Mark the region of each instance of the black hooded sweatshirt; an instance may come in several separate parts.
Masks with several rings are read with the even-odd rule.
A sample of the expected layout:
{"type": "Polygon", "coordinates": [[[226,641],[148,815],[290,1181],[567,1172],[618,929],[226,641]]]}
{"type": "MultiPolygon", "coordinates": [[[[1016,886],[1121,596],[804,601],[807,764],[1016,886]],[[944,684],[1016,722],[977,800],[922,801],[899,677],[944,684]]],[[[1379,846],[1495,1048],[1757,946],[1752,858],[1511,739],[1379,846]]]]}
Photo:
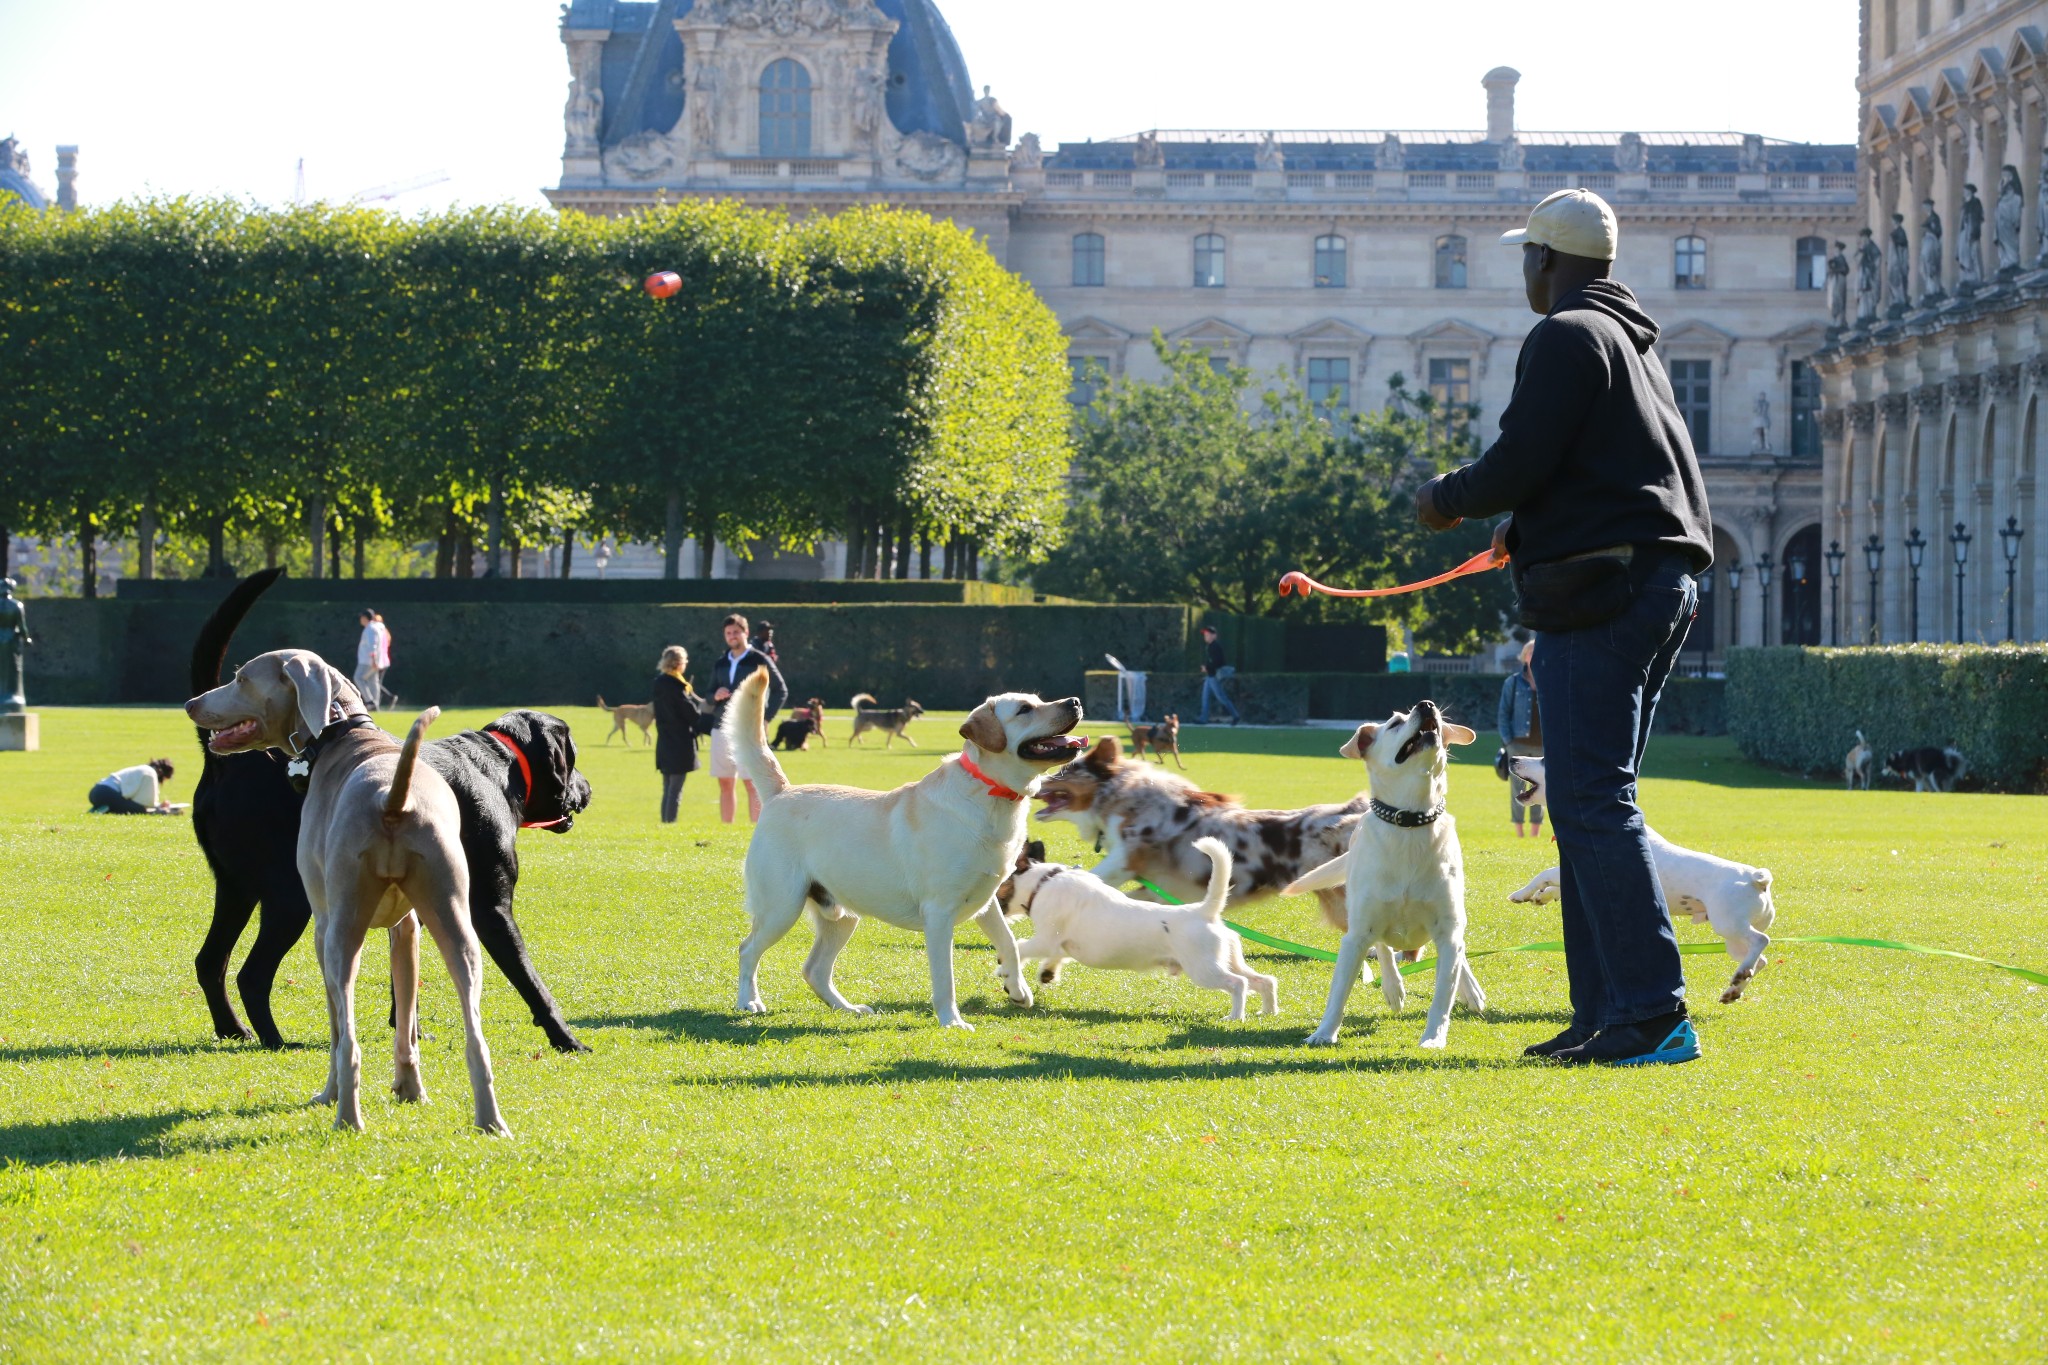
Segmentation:
{"type": "Polygon", "coordinates": [[[1624,284],[1599,279],[1565,296],[1526,337],[1518,359],[1514,392],[1501,420],[1500,436],[1479,460],[1445,476],[1433,489],[1437,510],[1448,517],[1484,517],[1513,512],[1507,547],[1518,569],[1620,544],[1669,547],[1686,555],[1696,573],[1712,563],[1711,524],[1700,469],[1666,375],[1650,351],[1660,331],[1624,284]]]}

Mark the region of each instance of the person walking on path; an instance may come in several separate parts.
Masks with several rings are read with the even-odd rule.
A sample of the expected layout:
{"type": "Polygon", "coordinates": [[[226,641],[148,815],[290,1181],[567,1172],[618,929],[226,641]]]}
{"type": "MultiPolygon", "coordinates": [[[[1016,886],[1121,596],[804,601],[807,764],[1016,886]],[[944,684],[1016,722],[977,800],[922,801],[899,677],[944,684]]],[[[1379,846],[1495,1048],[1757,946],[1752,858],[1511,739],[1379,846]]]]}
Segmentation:
{"type": "MultiPolygon", "coordinates": [[[[770,679],[765,719],[773,719],[787,698],[787,685],[772,660],[749,644],[749,623],[743,615],[731,614],[724,619],[723,630],[727,651],[713,666],[715,711],[711,739],[711,772],[718,783],[721,821],[730,825],[736,818],[736,782],[740,779],[735,753],[721,726],[725,708],[741,681],[759,669],[767,669],[770,679]]],[[[760,798],[752,782],[746,782],[750,819],[758,823],[761,809],[760,798]]]]}
{"type": "Polygon", "coordinates": [[[353,680],[368,709],[374,711],[381,709],[382,679],[389,666],[389,632],[378,613],[368,607],[359,613],[360,636],[353,680]]]}
{"type": "Polygon", "coordinates": [[[655,762],[662,779],[660,818],[663,824],[675,824],[687,775],[698,767],[696,740],[703,727],[704,708],[683,676],[689,662],[686,650],[673,644],[662,651],[652,689],[652,703],[657,734],[655,762]]]}
{"type": "MultiPolygon", "coordinates": [[[[1519,670],[1504,680],[1497,709],[1497,727],[1506,753],[1511,757],[1535,757],[1543,754],[1543,734],[1531,664],[1535,643],[1531,638],[1521,649],[1519,670]]],[[[1509,782],[1510,814],[1519,838],[1527,837],[1531,830],[1540,839],[1543,820],[1543,806],[1534,803],[1525,805],[1516,798],[1515,783],[1511,776],[1509,782]]]]}
{"type": "Polygon", "coordinates": [[[95,783],[89,792],[88,801],[92,814],[176,814],[177,808],[162,799],[160,785],[174,775],[174,766],[167,758],[156,758],[145,764],[118,770],[95,783]]]}
{"type": "Polygon", "coordinates": [[[1476,462],[1431,480],[1416,494],[1417,517],[1431,529],[1448,529],[1464,518],[1513,514],[1495,530],[1495,548],[1511,555],[1521,623],[1537,632],[1531,675],[1544,704],[1546,785],[1560,862],[1563,930],[1572,1008],[1571,1027],[1526,1052],[1570,1064],[1683,1062],[1699,1056],[1699,1039],[1686,1013],[1681,958],[1648,845],[1637,783],[1657,701],[1698,608],[1697,575],[1712,563],[1709,513],[1700,469],[1666,375],[1651,348],[1660,331],[1626,286],[1610,278],[1618,236],[1612,208],[1588,190],[1563,190],[1546,197],[1503,242],[1520,246],[1527,301],[1543,318],[1524,340],[1498,439],[1476,462]]]}
{"type": "Polygon", "coordinates": [[[1214,624],[1202,626],[1201,634],[1204,641],[1203,684],[1201,693],[1199,723],[1206,725],[1210,723],[1210,708],[1212,700],[1230,714],[1232,726],[1239,724],[1240,714],[1225,692],[1223,686],[1224,681],[1235,675],[1235,668],[1225,662],[1218,629],[1214,624]]]}

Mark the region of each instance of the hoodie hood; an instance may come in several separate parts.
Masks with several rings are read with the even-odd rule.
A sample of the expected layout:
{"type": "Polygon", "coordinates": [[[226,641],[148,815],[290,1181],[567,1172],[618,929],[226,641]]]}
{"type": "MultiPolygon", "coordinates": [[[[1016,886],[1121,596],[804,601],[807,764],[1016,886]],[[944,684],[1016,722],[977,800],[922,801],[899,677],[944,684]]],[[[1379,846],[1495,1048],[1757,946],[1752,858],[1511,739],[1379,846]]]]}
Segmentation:
{"type": "Polygon", "coordinates": [[[1656,322],[1645,313],[1631,291],[1624,285],[1616,281],[1603,279],[1594,281],[1563,297],[1550,316],[1573,310],[1588,310],[1604,314],[1618,323],[1640,354],[1646,354],[1658,338],[1660,330],[1656,322]]]}

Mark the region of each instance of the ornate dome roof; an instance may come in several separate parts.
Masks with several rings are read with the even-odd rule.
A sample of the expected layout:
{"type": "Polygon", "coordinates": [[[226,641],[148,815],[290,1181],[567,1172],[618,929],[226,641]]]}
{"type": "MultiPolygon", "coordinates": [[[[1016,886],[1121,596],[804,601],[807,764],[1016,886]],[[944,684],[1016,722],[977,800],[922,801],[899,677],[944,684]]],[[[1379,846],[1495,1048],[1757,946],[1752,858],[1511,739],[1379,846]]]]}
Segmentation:
{"type": "Polygon", "coordinates": [[[965,146],[965,124],[973,118],[974,90],[965,61],[949,28],[933,0],[873,0],[877,7],[901,25],[889,47],[890,84],[886,104],[891,121],[904,133],[928,132],[965,146]]]}
{"type": "Polygon", "coordinates": [[[29,177],[28,158],[20,149],[15,139],[11,136],[0,140],[0,199],[11,197],[18,198],[31,208],[40,210],[50,207],[47,198],[29,177]]]}

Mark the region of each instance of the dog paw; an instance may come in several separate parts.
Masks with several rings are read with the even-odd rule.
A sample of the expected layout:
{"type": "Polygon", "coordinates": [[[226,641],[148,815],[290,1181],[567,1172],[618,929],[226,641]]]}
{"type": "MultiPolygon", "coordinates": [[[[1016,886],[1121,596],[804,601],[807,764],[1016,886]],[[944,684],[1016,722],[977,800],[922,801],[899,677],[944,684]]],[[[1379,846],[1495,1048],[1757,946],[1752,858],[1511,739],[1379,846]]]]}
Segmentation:
{"type": "Polygon", "coordinates": [[[875,1013],[873,1007],[859,1004],[849,1004],[846,1008],[849,1013],[858,1016],[867,1016],[875,1013]]]}
{"type": "Polygon", "coordinates": [[[592,1052],[591,1047],[572,1035],[565,1034],[549,1039],[552,1048],[557,1052],[567,1054],[592,1052]]]}
{"type": "Polygon", "coordinates": [[[971,1033],[976,1031],[974,1025],[962,1018],[957,1018],[952,1020],[942,1021],[942,1027],[971,1033]]]}
{"type": "Polygon", "coordinates": [[[1304,1046],[1323,1047],[1333,1046],[1337,1040],[1335,1031],[1326,1032],[1319,1030],[1307,1037],[1304,1041],[1304,1046]]]}
{"type": "Polygon", "coordinates": [[[331,1106],[336,1102],[335,1097],[331,1089],[325,1089],[306,1100],[307,1107],[331,1106]]]}
{"type": "Polygon", "coordinates": [[[1732,984],[1723,991],[1719,998],[1721,1004],[1732,1004],[1737,1002],[1742,998],[1743,988],[1741,984],[1732,984]]]}
{"type": "Polygon", "coordinates": [[[1443,1035],[1435,1035],[1421,1039],[1419,1046],[1424,1049],[1433,1050],[1443,1050],[1447,1042],[1447,1037],[1443,1035]]]}
{"type": "Polygon", "coordinates": [[[418,1103],[424,1101],[425,1093],[422,1081],[416,1073],[395,1079],[391,1088],[397,1103],[418,1103]]]}
{"type": "Polygon", "coordinates": [[[487,1136],[511,1140],[512,1133],[501,1117],[491,1117],[489,1118],[479,1118],[474,1125],[479,1132],[487,1136]]]}
{"type": "Polygon", "coordinates": [[[1039,982],[1044,985],[1056,984],[1058,977],[1056,969],[1048,967],[1040,969],[1039,982]]]}
{"type": "Polygon", "coordinates": [[[768,1012],[766,1006],[758,997],[750,1001],[742,1001],[736,1006],[737,1012],[749,1014],[764,1014],[768,1012]]]}

